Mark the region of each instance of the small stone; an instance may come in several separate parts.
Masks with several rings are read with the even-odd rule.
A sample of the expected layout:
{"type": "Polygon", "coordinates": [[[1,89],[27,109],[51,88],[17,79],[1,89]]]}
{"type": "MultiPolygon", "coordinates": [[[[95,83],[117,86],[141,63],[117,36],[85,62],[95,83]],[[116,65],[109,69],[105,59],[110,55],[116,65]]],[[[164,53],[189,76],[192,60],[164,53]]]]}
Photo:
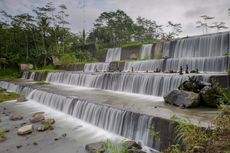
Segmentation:
{"type": "Polygon", "coordinates": [[[86,151],[88,151],[90,153],[104,153],[105,151],[105,143],[103,142],[98,142],[94,143],[88,144],[85,146],[86,151]]]}
{"type": "Polygon", "coordinates": [[[10,129],[4,129],[5,134],[6,133],[10,132],[10,129]]]}
{"type": "MultiPolygon", "coordinates": [[[[23,118],[20,114],[16,113],[12,113],[9,118],[10,120],[14,121],[18,120],[22,120],[23,118]]],[[[5,113],[5,115],[6,115],[6,114],[5,113]]]]}
{"type": "Polygon", "coordinates": [[[33,146],[34,144],[35,146],[39,144],[37,142],[33,142],[33,146]]]}
{"type": "Polygon", "coordinates": [[[23,146],[21,145],[18,145],[16,146],[18,150],[19,149],[23,146]]]}
{"type": "Polygon", "coordinates": [[[33,123],[39,122],[44,120],[45,118],[43,114],[39,113],[34,115],[33,115],[31,119],[30,117],[30,121],[33,123]]]}
{"type": "Polygon", "coordinates": [[[26,125],[22,126],[22,127],[18,129],[17,134],[20,135],[24,135],[32,133],[33,129],[33,125],[26,125]]]}
{"type": "Polygon", "coordinates": [[[51,125],[55,123],[55,120],[51,118],[47,118],[49,119],[46,119],[41,123],[46,124],[51,124],[51,125]]]}
{"type": "Polygon", "coordinates": [[[54,141],[58,141],[60,139],[58,138],[54,138],[54,141]]]}
{"type": "Polygon", "coordinates": [[[61,137],[66,137],[68,135],[65,133],[61,135],[63,136],[61,137]]]}

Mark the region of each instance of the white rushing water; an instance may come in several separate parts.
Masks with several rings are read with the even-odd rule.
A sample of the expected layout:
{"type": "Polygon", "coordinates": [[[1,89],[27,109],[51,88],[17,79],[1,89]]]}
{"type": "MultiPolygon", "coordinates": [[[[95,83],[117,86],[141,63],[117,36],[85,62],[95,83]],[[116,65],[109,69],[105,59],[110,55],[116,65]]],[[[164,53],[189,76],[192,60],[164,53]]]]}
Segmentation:
{"type": "Polygon", "coordinates": [[[162,71],[166,71],[168,72],[173,70],[175,72],[179,72],[180,68],[181,65],[183,69],[184,72],[187,64],[189,71],[198,69],[200,73],[201,72],[209,73],[216,72],[226,73],[228,69],[228,62],[229,58],[225,56],[217,56],[215,57],[206,57],[186,58],[171,58],[163,60],[164,59],[156,60],[136,61],[129,61],[125,62],[124,71],[132,71],[132,68],[135,72],[152,71],[156,71],[154,70],[159,69],[162,71]]]}
{"type": "Polygon", "coordinates": [[[158,69],[162,70],[163,66],[163,61],[162,59],[160,60],[152,60],[136,61],[129,61],[125,62],[124,71],[130,71],[134,70],[132,71],[136,72],[152,71],[156,71],[154,70],[158,69]]]}
{"type": "Polygon", "coordinates": [[[121,48],[109,48],[106,55],[106,59],[105,62],[120,61],[121,57],[121,48]]]}
{"type": "Polygon", "coordinates": [[[61,95],[59,95],[45,91],[34,89],[29,88],[31,87],[25,87],[11,83],[5,82],[0,82],[0,87],[6,87],[6,89],[12,91],[14,90],[19,93],[29,92],[27,95],[27,99],[29,99],[39,103],[50,107],[56,110],[72,116],[100,128],[115,134],[128,138],[132,139],[150,147],[158,147],[155,149],[160,149],[158,139],[155,143],[153,141],[150,129],[154,118],[149,116],[124,110],[122,110],[108,106],[94,103],[90,103],[85,100],[78,99],[77,97],[68,97],[61,95]],[[13,87],[17,85],[19,87],[13,87]]]}
{"type": "Polygon", "coordinates": [[[201,36],[197,36],[189,38],[177,40],[169,42],[164,43],[163,48],[163,52],[164,56],[167,56],[175,58],[186,57],[203,57],[218,56],[222,56],[225,54],[230,52],[229,48],[230,48],[229,32],[225,32],[223,33],[219,33],[201,36]]]}
{"type": "Polygon", "coordinates": [[[97,72],[95,71],[101,72],[108,71],[109,67],[109,63],[87,63],[89,64],[85,64],[84,68],[84,72],[97,72]]]}
{"type": "MultiPolygon", "coordinates": [[[[49,82],[66,84],[86,87],[97,88],[107,90],[119,91],[126,92],[142,94],[157,96],[163,96],[167,94],[174,89],[175,89],[184,81],[188,79],[188,76],[184,75],[172,74],[173,75],[157,74],[152,74],[120,73],[104,73],[94,74],[88,73],[68,72],[51,72],[50,74],[49,72],[46,81],[49,82]]],[[[210,77],[207,76],[203,77],[204,76],[196,76],[198,77],[202,80],[208,81],[206,80],[210,77]]]]}
{"type": "Polygon", "coordinates": [[[150,44],[145,44],[144,46],[143,44],[140,50],[140,59],[151,59],[151,55],[152,47],[154,45],[150,44]]]}

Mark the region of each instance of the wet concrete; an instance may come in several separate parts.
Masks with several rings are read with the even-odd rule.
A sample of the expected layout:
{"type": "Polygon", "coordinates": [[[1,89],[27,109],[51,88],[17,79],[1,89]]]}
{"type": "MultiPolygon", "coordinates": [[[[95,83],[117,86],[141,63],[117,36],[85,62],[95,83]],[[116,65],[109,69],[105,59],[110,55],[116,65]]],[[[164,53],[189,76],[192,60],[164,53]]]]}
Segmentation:
{"type": "MultiPolygon", "coordinates": [[[[186,119],[195,124],[198,124],[204,126],[209,126],[214,118],[218,113],[217,109],[207,108],[183,109],[164,103],[163,98],[159,97],[149,96],[137,94],[133,94],[121,92],[108,91],[97,89],[88,88],[72,86],[60,84],[51,84],[46,86],[39,86],[40,90],[44,90],[48,92],[66,96],[75,96],[81,99],[87,100],[89,102],[112,106],[113,107],[125,110],[139,113],[162,118],[169,119],[173,116],[178,116],[178,117],[186,119]]],[[[31,83],[26,80],[18,80],[18,84],[31,85],[31,83]]]]}

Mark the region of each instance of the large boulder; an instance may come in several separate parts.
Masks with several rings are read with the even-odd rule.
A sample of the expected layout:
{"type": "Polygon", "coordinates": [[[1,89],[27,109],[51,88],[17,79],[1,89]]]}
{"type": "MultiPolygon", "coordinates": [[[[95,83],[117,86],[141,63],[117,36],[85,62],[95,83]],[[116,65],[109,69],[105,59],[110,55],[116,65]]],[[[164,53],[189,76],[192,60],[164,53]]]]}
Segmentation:
{"type": "Polygon", "coordinates": [[[219,102],[217,98],[217,93],[214,87],[209,86],[205,86],[201,91],[200,93],[201,95],[202,100],[204,103],[206,105],[210,107],[214,107],[216,108],[219,102]]]}
{"type": "Polygon", "coordinates": [[[36,113],[33,115],[32,116],[30,119],[31,122],[33,123],[40,122],[44,120],[45,120],[45,118],[42,112],[38,112],[40,113],[36,113]]]}
{"type": "Polygon", "coordinates": [[[12,113],[9,118],[10,120],[14,121],[18,120],[22,120],[23,119],[23,115],[22,117],[19,113],[12,113]]]}
{"type": "Polygon", "coordinates": [[[85,147],[86,151],[89,153],[104,153],[105,151],[105,143],[103,142],[97,142],[95,143],[87,144],[85,147]]]}
{"type": "Polygon", "coordinates": [[[129,149],[135,148],[138,149],[142,149],[141,145],[140,145],[134,141],[128,140],[124,142],[126,148],[129,149]]]}
{"type": "Polygon", "coordinates": [[[21,127],[20,127],[17,132],[18,135],[25,135],[31,133],[32,133],[33,129],[33,125],[26,125],[21,127]]]}
{"type": "Polygon", "coordinates": [[[168,95],[164,97],[165,102],[167,103],[181,107],[187,108],[191,108],[198,107],[200,104],[200,98],[199,94],[193,92],[178,90],[173,90],[173,91],[168,94],[168,95]]]}

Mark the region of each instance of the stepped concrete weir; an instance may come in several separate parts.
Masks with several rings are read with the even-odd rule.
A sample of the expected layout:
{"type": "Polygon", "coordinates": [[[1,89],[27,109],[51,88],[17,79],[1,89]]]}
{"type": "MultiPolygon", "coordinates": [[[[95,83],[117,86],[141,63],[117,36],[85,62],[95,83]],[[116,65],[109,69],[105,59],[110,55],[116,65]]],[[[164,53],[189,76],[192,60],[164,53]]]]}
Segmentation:
{"type": "Polygon", "coordinates": [[[22,78],[24,78],[14,82],[0,82],[0,87],[26,95],[27,98],[54,109],[72,116],[114,134],[134,140],[143,144],[161,151],[165,149],[170,145],[176,143],[175,140],[176,135],[175,130],[176,122],[170,118],[175,115],[184,119],[188,119],[191,123],[206,127],[210,125],[212,120],[217,114],[217,110],[209,108],[181,109],[164,103],[163,97],[173,90],[177,89],[179,85],[190,77],[194,77],[203,82],[210,82],[213,78],[226,87],[229,85],[229,78],[227,72],[230,67],[229,58],[225,54],[230,54],[230,37],[229,32],[225,32],[176,40],[157,44],[144,45],[135,49],[128,49],[116,48],[108,49],[105,62],[84,64],[79,71],[50,72],[46,75],[41,75],[34,73],[24,72],[22,78]],[[51,84],[42,86],[33,85],[31,81],[36,81],[36,77],[51,84]],[[134,54],[140,57],[134,59],[147,59],[149,60],[127,61],[120,61],[128,58],[134,54]],[[160,140],[155,140],[151,134],[151,128],[159,132],[160,140]]]}

